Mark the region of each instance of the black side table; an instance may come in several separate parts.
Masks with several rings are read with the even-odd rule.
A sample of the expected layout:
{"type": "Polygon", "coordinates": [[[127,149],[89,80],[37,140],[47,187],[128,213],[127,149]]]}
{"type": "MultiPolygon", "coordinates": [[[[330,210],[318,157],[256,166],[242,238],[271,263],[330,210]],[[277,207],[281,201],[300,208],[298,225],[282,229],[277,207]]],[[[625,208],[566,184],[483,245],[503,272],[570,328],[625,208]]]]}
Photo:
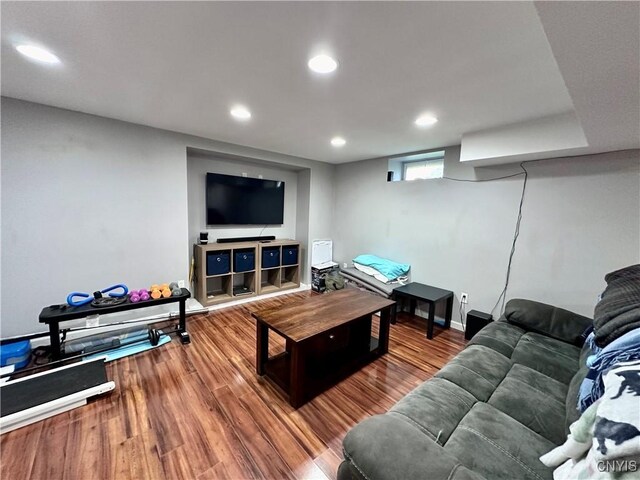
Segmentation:
{"type": "Polygon", "coordinates": [[[415,316],[417,301],[423,301],[429,305],[429,310],[427,332],[427,338],[432,340],[436,304],[442,301],[446,301],[445,328],[450,328],[454,296],[453,292],[415,282],[413,282],[394,289],[392,295],[392,299],[397,301],[403,298],[408,298],[410,301],[410,314],[415,316]]]}

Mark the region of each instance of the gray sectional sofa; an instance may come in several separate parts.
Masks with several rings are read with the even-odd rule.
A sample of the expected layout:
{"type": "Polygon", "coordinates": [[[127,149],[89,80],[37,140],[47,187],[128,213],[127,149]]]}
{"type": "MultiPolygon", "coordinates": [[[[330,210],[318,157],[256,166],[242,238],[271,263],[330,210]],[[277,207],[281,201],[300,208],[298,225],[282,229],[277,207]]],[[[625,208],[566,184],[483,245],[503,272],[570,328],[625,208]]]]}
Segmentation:
{"type": "Polygon", "coordinates": [[[343,440],[344,460],[338,471],[338,480],[418,479],[439,480],[485,479],[489,480],[552,479],[552,471],[539,461],[540,456],[565,441],[569,425],[579,417],[576,407],[579,386],[587,372],[584,361],[589,352],[587,347],[580,348],[582,335],[593,320],[565,310],[529,300],[515,299],[507,303],[504,317],[481,330],[463,350],[433,377],[408,394],[386,413],[366,419],[352,429],[343,440]]]}

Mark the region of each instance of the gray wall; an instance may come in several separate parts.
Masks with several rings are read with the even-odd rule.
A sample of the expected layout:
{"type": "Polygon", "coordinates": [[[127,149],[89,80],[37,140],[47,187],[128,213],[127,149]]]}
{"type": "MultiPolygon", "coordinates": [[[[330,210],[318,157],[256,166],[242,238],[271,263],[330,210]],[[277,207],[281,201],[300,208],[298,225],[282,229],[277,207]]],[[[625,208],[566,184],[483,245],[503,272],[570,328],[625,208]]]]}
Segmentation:
{"type": "Polygon", "coordinates": [[[187,181],[189,220],[189,237],[190,243],[198,242],[200,231],[208,231],[210,243],[219,238],[266,235],[273,235],[277,238],[297,239],[296,232],[296,220],[298,196],[298,188],[297,183],[298,173],[292,170],[239,160],[233,160],[207,155],[188,153],[187,160],[187,181]],[[206,226],[206,176],[208,172],[240,176],[245,172],[249,178],[256,178],[260,175],[267,180],[285,181],[284,223],[280,225],[224,226],[206,226]]]}
{"type": "MultiPolygon", "coordinates": [[[[309,265],[311,252],[309,236],[310,232],[309,214],[310,208],[310,200],[311,172],[309,168],[298,171],[297,193],[296,230],[297,234],[296,239],[301,242],[301,251],[299,256],[299,260],[302,270],[302,274],[300,280],[306,284],[310,284],[310,270],[309,265]]],[[[326,232],[330,232],[332,225],[326,225],[322,227],[326,232]]],[[[333,205],[333,198],[331,196],[329,210],[333,205]]]]}
{"type": "Polygon", "coordinates": [[[342,214],[341,207],[335,206],[334,196],[335,174],[335,165],[323,163],[316,168],[310,170],[309,219],[309,226],[308,259],[310,259],[311,250],[310,245],[311,241],[318,239],[324,239],[331,238],[335,233],[335,226],[334,219],[342,214]]]}
{"type": "MultiPolygon", "coordinates": [[[[188,278],[190,247],[188,209],[187,149],[198,149],[233,156],[240,156],[285,169],[309,171],[307,212],[293,211],[292,228],[305,224],[302,217],[317,219],[300,237],[308,239],[312,234],[330,238],[332,221],[332,166],[308,160],[161,130],[3,97],[2,101],[1,188],[1,310],[0,337],[6,337],[44,331],[44,325],[38,323],[38,315],[44,306],[65,302],[66,294],[75,290],[90,292],[121,281],[137,289],[156,282],[188,278]]],[[[297,185],[290,191],[298,195],[297,185]]]]}
{"type": "MultiPolygon", "coordinates": [[[[463,183],[441,180],[386,182],[387,160],[380,159],[337,166],[151,128],[2,97],[1,234],[1,337],[43,331],[36,318],[43,306],[62,302],[71,290],[91,291],[121,281],[138,288],[159,281],[188,278],[190,247],[198,221],[190,220],[188,151],[201,150],[227,157],[242,157],[258,171],[276,170],[296,177],[295,212],[284,228],[305,244],[304,280],[308,281],[309,244],[313,239],[334,238],[334,260],[343,262],[367,251],[412,264],[412,279],[471,294],[469,308],[489,311],[501,292],[522,183],[522,177],[484,183],[463,183]]],[[[590,315],[605,272],[640,260],[640,164],[637,150],[593,156],[527,163],[531,173],[524,208],[524,217],[513,268],[509,297],[521,296],[539,299],[590,315]]],[[[458,163],[459,147],[446,148],[445,176],[470,179],[491,177],[519,171],[517,165],[476,169],[458,163]]]]}
{"type": "MultiPolygon", "coordinates": [[[[336,214],[334,220],[334,260],[348,263],[359,253],[372,253],[412,265],[411,280],[453,290],[457,300],[461,291],[469,293],[469,309],[491,311],[503,287],[507,262],[513,236],[523,179],[519,177],[491,182],[477,183],[456,182],[444,179],[409,182],[386,182],[387,160],[382,159],[338,165],[335,177],[336,214]]],[[[591,316],[596,299],[604,286],[603,276],[610,271],[640,261],[640,164],[638,151],[625,151],[586,157],[533,162],[525,165],[530,173],[525,199],[521,229],[513,264],[508,298],[525,297],[558,305],[591,316]]],[[[448,148],[445,160],[445,176],[470,179],[499,176],[520,171],[518,165],[475,170],[457,162],[460,148],[448,148]]]]}

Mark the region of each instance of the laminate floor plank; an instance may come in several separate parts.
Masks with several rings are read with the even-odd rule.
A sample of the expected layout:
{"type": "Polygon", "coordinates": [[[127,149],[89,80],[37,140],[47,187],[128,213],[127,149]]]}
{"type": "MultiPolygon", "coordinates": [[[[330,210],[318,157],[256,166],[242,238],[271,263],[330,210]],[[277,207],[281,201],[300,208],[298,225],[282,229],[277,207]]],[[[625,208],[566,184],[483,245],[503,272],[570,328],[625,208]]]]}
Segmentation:
{"type": "MultiPolygon", "coordinates": [[[[177,339],[156,349],[108,363],[107,374],[117,385],[111,394],[91,400],[88,405],[0,436],[0,477],[19,480],[156,479],[311,479],[334,479],[341,461],[343,436],[358,422],[374,414],[384,412],[411,390],[430,377],[465,346],[462,332],[436,328],[433,341],[425,339],[426,320],[400,313],[397,324],[391,325],[389,352],[297,409],[290,407],[286,396],[271,380],[255,375],[256,324],[250,313],[261,308],[277,307],[315,295],[311,292],[298,292],[189,317],[188,325],[192,343],[184,346],[177,339]]],[[[269,332],[269,355],[284,352],[285,344],[279,335],[269,332]]],[[[373,323],[374,336],[379,331],[376,318],[373,323]]]]}
{"type": "Polygon", "coordinates": [[[342,458],[335,454],[331,449],[328,449],[314,459],[314,462],[318,465],[328,478],[336,478],[338,469],[341,462],[342,462],[342,458]]]}
{"type": "Polygon", "coordinates": [[[66,442],[64,474],[65,478],[74,478],[89,480],[98,480],[106,478],[113,478],[113,463],[115,450],[108,435],[109,429],[106,424],[89,425],[79,420],[70,424],[66,442]]]}
{"type": "Polygon", "coordinates": [[[308,423],[304,422],[302,418],[298,412],[294,410],[287,404],[284,406],[273,401],[270,405],[271,410],[279,421],[284,426],[306,451],[309,456],[313,458],[326,449],[327,445],[321,440],[317,434],[308,423]]]}
{"type": "Polygon", "coordinates": [[[141,479],[158,479],[164,477],[164,472],[162,464],[155,440],[155,433],[150,429],[140,434],[128,439],[125,441],[126,453],[130,474],[130,478],[134,480],[141,479]]]}
{"type": "Polygon", "coordinates": [[[223,408],[213,394],[209,391],[205,384],[201,383],[200,388],[202,394],[196,401],[202,403],[203,414],[197,419],[202,429],[217,457],[221,459],[229,473],[235,478],[264,478],[250,453],[241,439],[242,433],[236,429],[226,415],[223,408]]]}
{"type": "Polygon", "coordinates": [[[197,477],[191,467],[190,459],[192,458],[191,452],[183,446],[180,446],[161,456],[164,473],[164,477],[168,479],[191,479],[197,477]]]}
{"type": "Polygon", "coordinates": [[[280,420],[276,417],[266,404],[256,395],[251,394],[243,396],[239,399],[246,410],[253,419],[260,430],[274,448],[280,455],[291,470],[296,478],[301,480],[313,478],[324,479],[325,477],[321,470],[314,464],[308,462],[309,456],[305,450],[287,429],[282,429],[280,420]]]}
{"type": "Polygon", "coordinates": [[[41,438],[45,435],[44,428],[44,422],[39,422],[10,432],[1,437],[0,448],[0,478],[32,478],[33,466],[38,453],[38,446],[41,438]]]}
{"type": "MultiPolygon", "coordinates": [[[[69,421],[56,422],[57,418],[65,416],[60,415],[48,419],[43,422],[43,429],[39,439],[38,444],[35,450],[36,454],[34,458],[31,478],[46,479],[51,479],[62,478],[64,474],[64,459],[67,454],[66,449],[67,438],[69,430],[69,421]],[[61,461],[50,462],[50,457],[63,459],[61,461]],[[38,455],[37,452],[47,451],[47,455],[38,455]]],[[[28,475],[22,478],[29,478],[28,475]]],[[[21,478],[17,476],[12,478],[21,478]]],[[[72,452],[67,453],[72,454],[72,452]]]]}

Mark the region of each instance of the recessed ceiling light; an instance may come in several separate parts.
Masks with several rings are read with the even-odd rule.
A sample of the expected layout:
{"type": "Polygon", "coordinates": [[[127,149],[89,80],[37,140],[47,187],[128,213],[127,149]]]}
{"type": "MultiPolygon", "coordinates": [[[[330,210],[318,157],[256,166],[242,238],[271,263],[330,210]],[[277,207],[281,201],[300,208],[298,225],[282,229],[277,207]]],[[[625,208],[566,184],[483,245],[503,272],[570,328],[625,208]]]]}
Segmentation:
{"type": "Polygon", "coordinates": [[[434,116],[430,114],[424,114],[420,116],[415,120],[415,124],[420,127],[426,127],[431,126],[438,122],[438,119],[434,116]]]}
{"type": "Polygon", "coordinates": [[[53,64],[60,63],[60,59],[55,55],[47,50],[33,45],[24,44],[16,46],[16,50],[23,55],[31,59],[44,63],[53,64]]]}
{"type": "Polygon", "coordinates": [[[336,60],[329,56],[324,54],[315,56],[308,61],[308,67],[313,71],[318,73],[325,74],[333,72],[339,66],[336,60]]]}
{"type": "Polygon", "coordinates": [[[251,117],[251,113],[246,107],[242,106],[235,106],[230,110],[230,114],[235,118],[239,120],[244,120],[242,121],[249,120],[251,117]]]}
{"type": "Polygon", "coordinates": [[[340,137],[335,137],[331,139],[331,144],[335,147],[341,147],[345,145],[346,144],[346,140],[344,138],[340,137]]]}

